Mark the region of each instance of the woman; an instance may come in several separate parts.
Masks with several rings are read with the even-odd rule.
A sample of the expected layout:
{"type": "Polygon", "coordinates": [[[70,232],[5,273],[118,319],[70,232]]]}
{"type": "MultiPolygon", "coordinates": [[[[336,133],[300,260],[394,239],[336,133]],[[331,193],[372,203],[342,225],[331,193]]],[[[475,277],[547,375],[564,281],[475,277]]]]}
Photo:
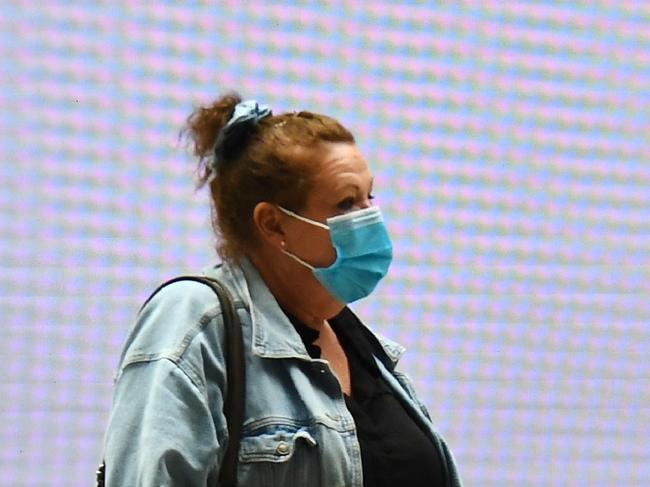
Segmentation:
{"type": "MultiPolygon", "coordinates": [[[[188,119],[187,129],[199,160],[200,184],[209,184],[215,226],[221,237],[219,251],[224,264],[207,269],[204,273],[221,281],[233,297],[243,330],[246,370],[246,402],[237,473],[239,486],[394,486],[460,486],[451,453],[432,428],[431,421],[406,377],[393,369],[403,349],[367,329],[346,305],[369,294],[388,270],[393,250],[378,207],[372,205],[373,177],[350,132],[332,118],[308,112],[273,114],[268,108],[234,94],[224,96],[208,107],[197,109],[188,119]]],[[[214,293],[203,284],[183,280],[166,286],[145,305],[128,339],[121,358],[105,445],[107,486],[204,486],[216,479],[229,437],[223,412],[223,396],[226,389],[220,311],[214,293]]]]}

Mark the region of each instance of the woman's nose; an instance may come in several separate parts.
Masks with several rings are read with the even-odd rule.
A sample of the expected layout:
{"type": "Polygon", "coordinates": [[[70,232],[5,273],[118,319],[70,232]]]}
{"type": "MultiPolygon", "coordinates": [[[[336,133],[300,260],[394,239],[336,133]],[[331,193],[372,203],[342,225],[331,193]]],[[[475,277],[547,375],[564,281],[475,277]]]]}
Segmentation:
{"type": "Polygon", "coordinates": [[[359,205],[359,209],[366,209],[371,207],[372,206],[372,202],[369,198],[365,198],[361,204],[359,205]]]}

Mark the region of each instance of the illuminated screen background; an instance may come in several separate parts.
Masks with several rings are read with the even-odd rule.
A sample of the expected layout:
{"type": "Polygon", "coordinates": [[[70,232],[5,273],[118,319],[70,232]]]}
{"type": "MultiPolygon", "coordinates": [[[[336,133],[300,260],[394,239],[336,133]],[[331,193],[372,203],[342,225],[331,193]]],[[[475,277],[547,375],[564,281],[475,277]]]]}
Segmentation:
{"type": "Polygon", "coordinates": [[[231,87],[270,105],[276,112],[307,109],[335,116],[354,132],[376,178],[376,193],[394,241],[395,259],[391,272],[372,297],[353,306],[367,324],[409,348],[400,368],[411,375],[439,430],[450,443],[467,486],[648,486],[650,475],[650,2],[515,2],[423,3],[365,2],[283,4],[263,2],[143,6],[138,2],[1,2],[0,11],[0,486],[90,486],[101,446],[119,352],[141,302],[159,281],[184,272],[195,272],[215,260],[206,193],[193,191],[194,162],[177,135],[193,106],[208,102],[231,87]]]}

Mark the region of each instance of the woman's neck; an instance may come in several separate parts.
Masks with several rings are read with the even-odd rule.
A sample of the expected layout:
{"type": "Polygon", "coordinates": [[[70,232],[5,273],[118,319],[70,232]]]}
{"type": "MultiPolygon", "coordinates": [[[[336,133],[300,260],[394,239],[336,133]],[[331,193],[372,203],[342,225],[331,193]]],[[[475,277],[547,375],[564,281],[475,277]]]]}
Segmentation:
{"type": "Polygon", "coordinates": [[[279,303],[280,307],[290,313],[307,326],[320,331],[326,324],[326,320],[338,314],[344,306],[329,295],[311,272],[301,267],[283,255],[271,256],[264,256],[261,252],[249,256],[271,293],[279,303]]]}

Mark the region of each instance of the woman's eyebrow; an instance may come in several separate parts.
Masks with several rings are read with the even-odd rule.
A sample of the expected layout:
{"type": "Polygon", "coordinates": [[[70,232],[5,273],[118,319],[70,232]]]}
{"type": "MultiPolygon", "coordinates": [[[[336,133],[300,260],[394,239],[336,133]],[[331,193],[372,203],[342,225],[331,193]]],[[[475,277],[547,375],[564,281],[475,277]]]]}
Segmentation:
{"type": "MultiPolygon", "coordinates": [[[[344,183],[342,184],[335,189],[340,190],[344,190],[349,188],[353,188],[358,191],[362,191],[359,185],[355,183],[344,183]]],[[[370,189],[372,189],[374,184],[374,177],[372,177],[370,181],[370,189]]]]}

